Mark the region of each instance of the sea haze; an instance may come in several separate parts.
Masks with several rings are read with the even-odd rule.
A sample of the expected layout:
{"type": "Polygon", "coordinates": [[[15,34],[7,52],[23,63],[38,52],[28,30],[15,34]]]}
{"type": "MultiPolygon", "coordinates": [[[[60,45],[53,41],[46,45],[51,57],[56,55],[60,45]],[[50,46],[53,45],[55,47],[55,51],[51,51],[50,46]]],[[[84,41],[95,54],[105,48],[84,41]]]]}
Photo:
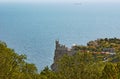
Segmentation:
{"type": "Polygon", "coordinates": [[[0,7],[0,40],[5,41],[8,45],[8,47],[15,49],[16,52],[20,54],[26,54],[28,58],[27,60],[28,62],[36,64],[36,65],[40,71],[41,70],[46,66],[50,66],[52,64],[54,55],[55,46],[54,42],[56,41],[54,40],[60,40],[61,43],[67,45],[69,48],[73,43],[79,44],[86,45],[87,41],[94,40],[98,38],[110,38],[115,37],[119,38],[120,36],[120,30],[119,32],[120,26],[120,8],[119,4],[91,4],[88,3],[86,4],[77,5],[73,4],[41,4],[1,4],[0,7]]]}

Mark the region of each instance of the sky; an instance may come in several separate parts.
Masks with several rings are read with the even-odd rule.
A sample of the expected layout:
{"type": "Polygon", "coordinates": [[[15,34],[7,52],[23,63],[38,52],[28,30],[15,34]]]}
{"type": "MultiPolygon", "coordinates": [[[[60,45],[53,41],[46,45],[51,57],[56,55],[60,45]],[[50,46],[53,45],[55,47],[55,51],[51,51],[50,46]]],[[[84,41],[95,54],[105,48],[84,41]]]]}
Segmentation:
{"type": "Polygon", "coordinates": [[[61,3],[59,2],[66,3],[75,3],[79,2],[77,3],[84,2],[120,2],[120,0],[0,0],[0,3],[22,3],[20,2],[25,3],[61,3]]]}

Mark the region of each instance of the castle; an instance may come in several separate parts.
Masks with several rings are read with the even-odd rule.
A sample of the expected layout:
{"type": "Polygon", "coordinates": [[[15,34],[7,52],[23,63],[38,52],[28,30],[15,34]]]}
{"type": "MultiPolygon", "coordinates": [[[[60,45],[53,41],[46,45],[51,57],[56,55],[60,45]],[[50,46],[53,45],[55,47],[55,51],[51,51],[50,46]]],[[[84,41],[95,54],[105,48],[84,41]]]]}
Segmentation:
{"type": "Polygon", "coordinates": [[[64,45],[60,44],[58,40],[56,40],[55,42],[56,46],[55,44],[55,49],[54,62],[51,66],[51,68],[54,72],[55,70],[56,72],[57,66],[56,62],[65,54],[70,55],[71,56],[75,54],[77,52],[74,50],[74,46],[73,46],[70,48],[69,48],[64,45]]]}

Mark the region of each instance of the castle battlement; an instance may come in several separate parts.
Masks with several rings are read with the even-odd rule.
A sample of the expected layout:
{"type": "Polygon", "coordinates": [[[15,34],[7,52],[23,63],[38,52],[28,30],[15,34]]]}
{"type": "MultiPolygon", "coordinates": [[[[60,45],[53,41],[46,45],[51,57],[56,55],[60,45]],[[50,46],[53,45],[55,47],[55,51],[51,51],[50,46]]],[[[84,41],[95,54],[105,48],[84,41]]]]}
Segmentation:
{"type": "Polygon", "coordinates": [[[64,50],[67,50],[68,48],[64,45],[60,44],[58,40],[54,43],[56,43],[56,49],[54,50],[62,50],[60,51],[64,50]]]}
{"type": "Polygon", "coordinates": [[[56,46],[55,53],[60,53],[67,54],[65,53],[69,54],[73,54],[74,51],[75,53],[74,47],[75,45],[70,48],[69,48],[64,45],[60,44],[58,40],[55,42],[56,46]]]}

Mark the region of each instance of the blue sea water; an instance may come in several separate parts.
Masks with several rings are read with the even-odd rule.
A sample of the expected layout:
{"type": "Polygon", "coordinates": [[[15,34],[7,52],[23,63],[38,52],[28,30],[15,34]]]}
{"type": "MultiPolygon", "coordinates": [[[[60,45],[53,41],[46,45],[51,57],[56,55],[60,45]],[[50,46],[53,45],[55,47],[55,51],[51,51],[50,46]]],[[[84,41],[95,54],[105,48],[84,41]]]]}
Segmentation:
{"type": "Polygon", "coordinates": [[[91,4],[87,3],[87,4],[78,5],[72,4],[0,4],[0,40],[5,41],[8,45],[8,47],[15,49],[15,51],[19,54],[26,54],[28,58],[27,60],[28,62],[36,64],[36,65],[40,71],[41,70],[46,66],[50,66],[52,64],[54,55],[55,45],[55,40],[60,40],[61,43],[66,45],[69,47],[73,44],[87,45],[86,44],[89,40],[94,40],[98,38],[111,38],[115,37],[120,38],[120,5],[118,4],[104,4],[106,3],[98,4],[91,4]]]}

